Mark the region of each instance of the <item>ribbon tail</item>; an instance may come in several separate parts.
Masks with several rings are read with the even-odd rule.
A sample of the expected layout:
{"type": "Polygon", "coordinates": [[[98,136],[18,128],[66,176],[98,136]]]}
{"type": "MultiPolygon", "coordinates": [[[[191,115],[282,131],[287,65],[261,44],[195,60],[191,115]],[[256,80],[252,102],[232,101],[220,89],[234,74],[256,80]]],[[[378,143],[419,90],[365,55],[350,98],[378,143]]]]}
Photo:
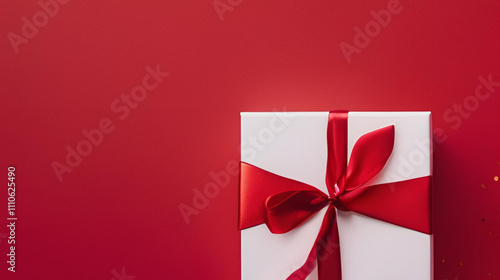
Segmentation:
{"type": "Polygon", "coordinates": [[[307,191],[317,193],[318,189],[304,183],[280,176],[244,162],[240,162],[240,177],[239,226],[240,230],[266,223],[266,201],[270,196],[285,192],[294,191],[307,191]]]}
{"type": "Polygon", "coordinates": [[[318,272],[319,280],[342,280],[341,265],[340,244],[338,226],[336,215],[336,208],[333,212],[333,221],[329,224],[331,228],[329,233],[326,237],[325,242],[319,242],[322,250],[318,255],[318,272]]]}
{"type": "Polygon", "coordinates": [[[305,280],[315,268],[318,262],[318,268],[319,280],[341,280],[341,269],[340,254],[339,237],[336,216],[336,210],[333,205],[329,205],[321,226],[320,230],[313,246],[305,263],[288,277],[287,280],[305,280]]]}

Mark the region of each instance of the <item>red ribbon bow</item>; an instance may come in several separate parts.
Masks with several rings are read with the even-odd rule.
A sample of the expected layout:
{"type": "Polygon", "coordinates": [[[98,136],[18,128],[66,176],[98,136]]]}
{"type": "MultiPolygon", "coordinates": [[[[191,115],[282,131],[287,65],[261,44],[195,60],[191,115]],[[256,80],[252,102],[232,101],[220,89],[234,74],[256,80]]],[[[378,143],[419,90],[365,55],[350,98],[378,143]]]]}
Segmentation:
{"type": "Polygon", "coordinates": [[[310,274],[318,263],[319,279],[341,280],[339,236],[336,218],[336,209],[357,212],[373,218],[429,234],[431,233],[430,224],[430,176],[392,183],[369,186],[363,185],[382,170],[393,151],[395,129],[392,125],[370,132],[359,138],[353,148],[350,159],[347,165],[347,121],[348,113],[344,111],[330,112],[327,132],[328,154],[326,176],[328,195],[312,186],[271,173],[241,161],[240,190],[240,230],[265,223],[271,232],[278,234],[285,233],[301,225],[324,207],[328,207],[316,240],[305,263],[286,279],[303,280],[310,274]]]}

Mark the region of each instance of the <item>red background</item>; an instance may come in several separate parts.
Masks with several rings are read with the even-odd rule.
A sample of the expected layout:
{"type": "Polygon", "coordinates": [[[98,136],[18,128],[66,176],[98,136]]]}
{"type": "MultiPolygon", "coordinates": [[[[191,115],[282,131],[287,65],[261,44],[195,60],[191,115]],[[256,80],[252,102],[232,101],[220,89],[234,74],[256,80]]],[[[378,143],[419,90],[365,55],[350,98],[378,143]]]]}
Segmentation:
{"type": "Polygon", "coordinates": [[[0,279],[112,279],[125,268],[126,274],[138,280],[167,279],[239,279],[240,241],[237,226],[237,176],[232,176],[229,185],[186,224],[178,208],[181,202],[192,206],[193,191],[212,181],[208,172],[224,170],[227,162],[239,159],[239,111],[297,111],[341,109],[358,110],[429,110],[433,112],[433,125],[445,131],[446,141],[436,144],[434,168],[435,279],[500,279],[500,182],[493,179],[500,174],[499,87],[457,126],[442,115],[474,94],[480,75],[500,82],[499,1],[401,1],[402,11],[348,63],[339,47],[340,42],[352,44],[356,26],[363,28],[372,18],[369,11],[386,9],[388,1],[244,1],[219,18],[211,0],[193,1],[72,1],[59,7],[58,13],[16,52],[8,39],[9,31],[21,35],[22,17],[32,20],[33,14],[41,9],[36,0],[21,1],[3,1],[0,5],[0,68],[0,138],[0,165],[4,190],[0,191],[1,224],[7,223],[7,166],[15,165],[17,185],[16,273],[8,272],[6,263],[7,243],[5,225],[0,227],[0,279]],[[63,175],[63,182],[59,182],[51,166],[55,160],[64,164],[67,144],[74,148],[84,137],[80,130],[97,128],[102,118],[110,118],[116,127],[72,172],[63,175]],[[171,75],[122,121],[110,109],[111,102],[141,83],[148,66],[157,66],[171,75]]]}

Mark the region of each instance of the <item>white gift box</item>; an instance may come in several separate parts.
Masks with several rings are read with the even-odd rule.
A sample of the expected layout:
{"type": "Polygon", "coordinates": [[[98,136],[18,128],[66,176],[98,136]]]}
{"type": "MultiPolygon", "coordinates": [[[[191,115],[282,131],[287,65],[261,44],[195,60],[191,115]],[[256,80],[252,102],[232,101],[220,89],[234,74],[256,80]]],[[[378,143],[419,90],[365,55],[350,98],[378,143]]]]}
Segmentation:
{"type": "MultiPolygon", "coordinates": [[[[328,194],[325,179],[327,156],[327,128],[329,112],[272,112],[270,113],[241,113],[241,161],[245,162],[273,173],[311,185],[328,194]]],[[[432,279],[432,235],[384,222],[352,212],[337,211],[337,216],[340,240],[342,280],[425,280],[432,279]]],[[[348,145],[349,157],[354,144],[360,136],[374,130],[391,124],[395,124],[395,139],[393,151],[385,166],[380,173],[370,180],[367,185],[388,183],[418,178],[432,175],[431,116],[430,112],[348,112],[348,145]]],[[[304,263],[314,243],[326,211],[326,206],[301,226],[285,234],[272,234],[264,224],[241,230],[241,250],[242,280],[280,280],[285,279],[304,263]]],[[[317,280],[318,276],[316,268],[307,280],[317,280]]]]}

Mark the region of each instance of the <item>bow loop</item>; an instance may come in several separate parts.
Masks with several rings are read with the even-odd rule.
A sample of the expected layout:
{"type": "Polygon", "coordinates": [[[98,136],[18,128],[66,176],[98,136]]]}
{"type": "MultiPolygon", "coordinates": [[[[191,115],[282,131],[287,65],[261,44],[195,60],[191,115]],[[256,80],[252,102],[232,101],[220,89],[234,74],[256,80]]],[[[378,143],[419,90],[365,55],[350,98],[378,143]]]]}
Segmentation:
{"type": "Polygon", "coordinates": [[[353,148],[346,173],[346,178],[344,186],[344,191],[349,192],[354,190],[362,186],[376,175],[383,169],[393,150],[395,131],[394,125],[390,125],[365,134],[358,139],[353,148]]]}
{"type": "Polygon", "coordinates": [[[265,204],[266,210],[265,222],[267,226],[272,233],[285,233],[301,225],[329,202],[328,196],[320,191],[302,190],[304,191],[288,191],[272,195],[266,200],[265,204]]]}

